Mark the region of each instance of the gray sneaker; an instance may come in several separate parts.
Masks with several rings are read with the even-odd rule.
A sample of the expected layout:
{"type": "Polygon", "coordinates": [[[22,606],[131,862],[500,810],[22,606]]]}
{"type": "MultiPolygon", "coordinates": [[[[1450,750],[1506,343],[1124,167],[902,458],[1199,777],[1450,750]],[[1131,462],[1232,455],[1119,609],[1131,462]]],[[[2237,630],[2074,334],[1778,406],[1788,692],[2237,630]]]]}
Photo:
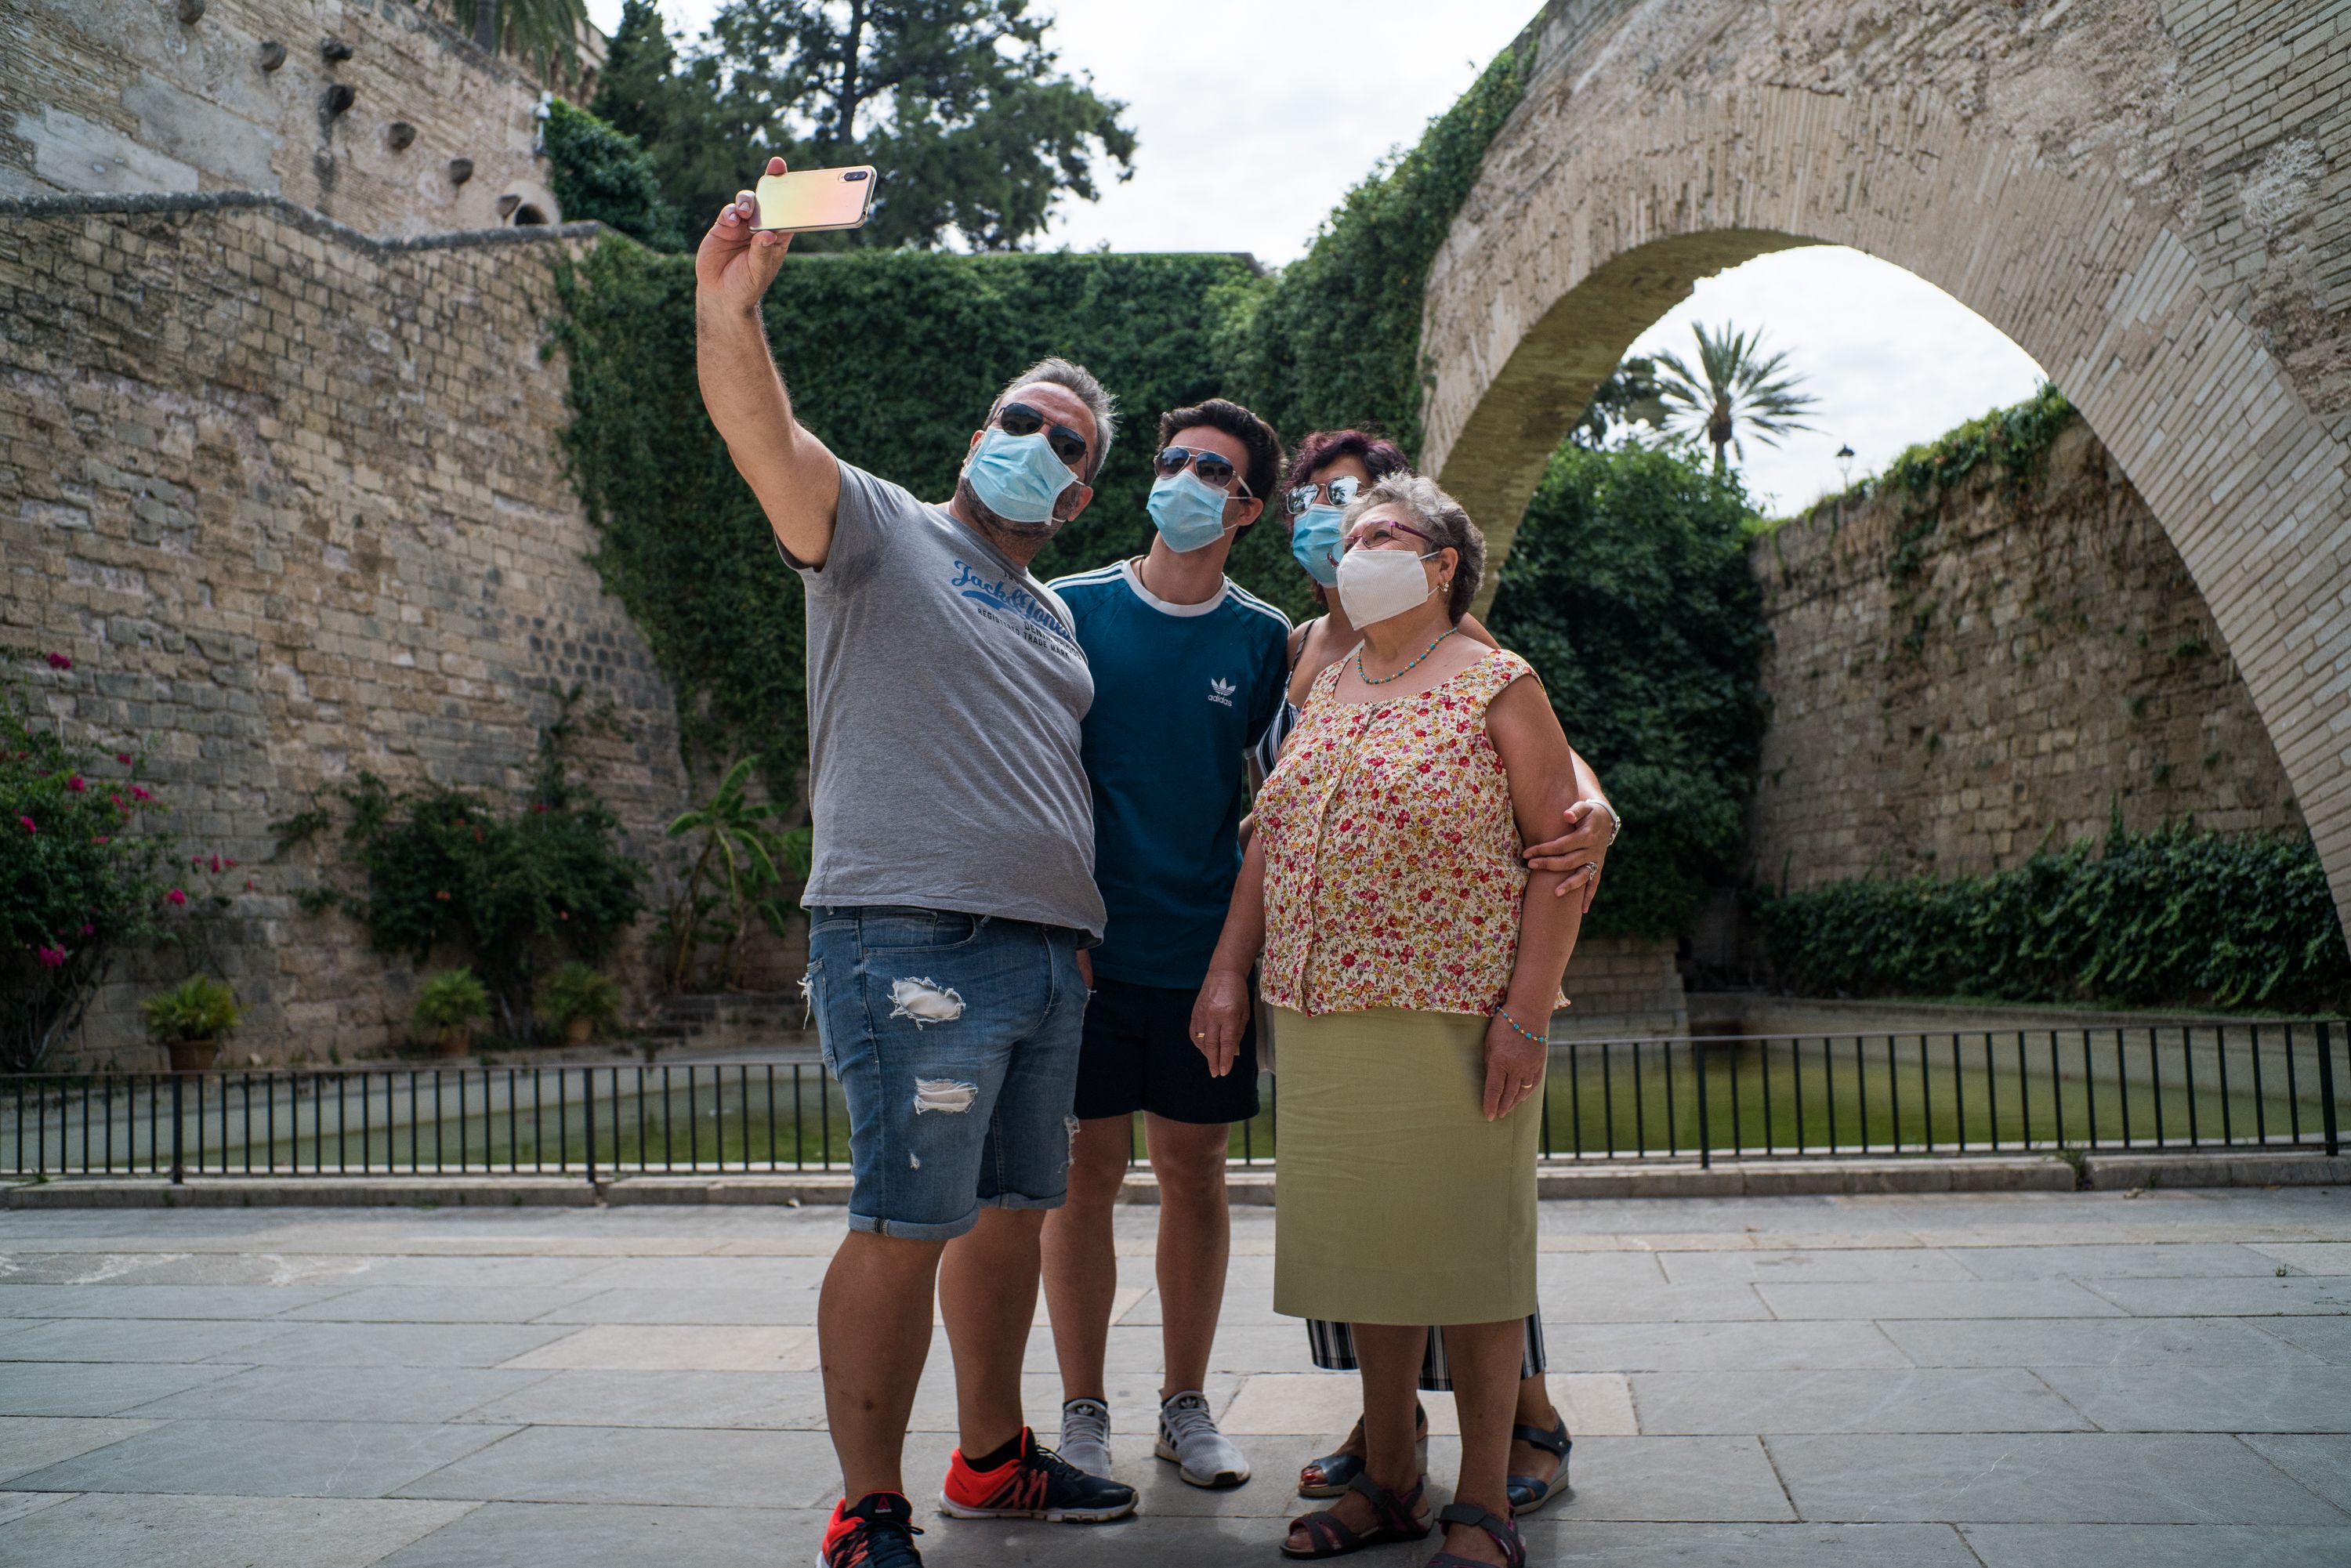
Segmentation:
{"type": "Polygon", "coordinates": [[[1109,1442],[1109,1413],[1104,1402],[1082,1396],[1064,1403],[1060,1441],[1055,1448],[1064,1460],[1075,1468],[1099,1479],[1109,1479],[1113,1471],[1109,1442]]]}
{"type": "Polygon", "coordinates": [[[1250,1469],[1242,1451],[1218,1430],[1203,1395],[1197,1391],[1182,1391],[1167,1398],[1161,1406],[1155,1451],[1159,1458],[1176,1463],[1184,1481],[1202,1488],[1225,1488],[1241,1485],[1250,1478],[1250,1469]]]}

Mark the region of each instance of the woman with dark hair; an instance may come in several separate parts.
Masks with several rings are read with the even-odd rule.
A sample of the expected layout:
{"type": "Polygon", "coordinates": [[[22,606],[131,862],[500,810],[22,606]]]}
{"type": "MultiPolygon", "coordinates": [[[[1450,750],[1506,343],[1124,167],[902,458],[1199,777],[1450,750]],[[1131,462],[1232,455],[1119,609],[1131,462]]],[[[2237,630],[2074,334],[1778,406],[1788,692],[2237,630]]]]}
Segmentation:
{"type": "Polygon", "coordinates": [[[1355,498],[1343,516],[1337,591],[1362,640],[1318,675],[1283,758],[1259,796],[1258,823],[1191,1025],[1212,1073],[1229,1071],[1247,1028],[1250,969],[1262,958],[1261,994],[1279,1017],[1282,1060],[1281,1203],[1277,1211],[1274,1310],[1352,1325],[1364,1387],[1366,1460],[1335,1505],[1293,1521],[1281,1549],[1290,1558],[1328,1558],[1430,1532],[1426,1476],[1415,1452],[1413,1385],[1432,1325],[1443,1325],[1461,1426],[1461,1463],[1450,1504],[1434,1513],[1447,1540],[1429,1568],[1522,1567],[1527,1560],[1508,1485],[1527,1316],[1536,1310],[1536,1156],[1550,1020],[1582,919],[1583,899],[1552,896],[1565,872],[1528,872],[1523,844],[1575,802],[1575,773],[1557,715],[1523,658],[1458,635],[1485,568],[1485,539],[1459,506],[1425,477],[1394,474],[1355,498]]]}
{"type": "MultiPolygon", "coordinates": [[[[1333,589],[1341,547],[1340,519],[1349,506],[1380,481],[1414,473],[1401,448],[1386,439],[1353,428],[1314,432],[1296,445],[1280,496],[1294,558],[1310,577],[1323,614],[1295,628],[1290,634],[1288,704],[1258,746],[1258,767],[1270,776],[1316,677],[1362,641],[1333,589]]],[[[1548,1392],[1546,1354],[1539,1313],[1526,1317],[1509,1479],[1510,1500],[1520,1513],[1541,1507],[1566,1490],[1571,1437],[1548,1392]]],[[[1524,852],[1532,870],[1569,873],[1558,893],[1581,893],[1587,910],[1618,821],[1595,774],[1571,747],[1578,799],[1566,815],[1568,832],[1524,852]]],[[[1302,1466],[1297,1492],[1303,1498],[1342,1497],[1364,1469],[1364,1433],[1360,1418],[1338,1449],[1302,1466]]],[[[1309,1319],[1310,1351],[1314,1365],[1328,1370],[1356,1372],[1358,1364],[1352,1324],[1309,1319]]],[[[1453,1386],[1443,1331],[1429,1333],[1417,1383],[1423,1391],[1450,1392],[1453,1386]]],[[[1493,648],[1499,645],[1475,617],[1464,613],[1458,623],[1459,635],[1493,648]]],[[[1426,1414],[1416,1409],[1417,1438],[1426,1445],[1426,1414]]]]}

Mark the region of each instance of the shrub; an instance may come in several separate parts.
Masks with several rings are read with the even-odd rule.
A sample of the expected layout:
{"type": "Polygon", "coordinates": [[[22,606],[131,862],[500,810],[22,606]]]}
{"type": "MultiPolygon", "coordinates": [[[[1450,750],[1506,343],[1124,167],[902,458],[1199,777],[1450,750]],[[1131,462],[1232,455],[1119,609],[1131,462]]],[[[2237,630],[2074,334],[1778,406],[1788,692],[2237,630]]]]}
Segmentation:
{"type": "Polygon", "coordinates": [[[1764,723],[1759,658],[1767,634],[1744,547],[1755,519],[1736,481],[1716,476],[1686,451],[1631,446],[1597,452],[1565,444],[1554,454],[1503,568],[1490,622],[1498,638],[1533,664],[1570,739],[1599,773],[1625,818],[1586,927],[1596,935],[1672,936],[1682,932],[1709,886],[1734,881],[1764,723]]]}
{"type": "Polygon", "coordinates": [[[623,134],[595,116],[558,99],[551,101],[543,140],[551,166],[550,185],[565,221],[599,221],[658,250],[684,249],[684,240],[677,214],[663,198],[654,162],[634,137],[623,134]]]}
{"type": "Polygon", "coordinates": [[[578,1019],[587,1019],[601,1030],[617,1023],[624,998],[620,981],[576,960],[559,966],[540,981],[537,994],[537,1009],[541,1019],[559,1028],[578,1019]]]}
{"type": "Polygon", "coordinates": [[[2012,1001],[2077,1001],[2143,1006],[2328,1009],[2351,1005],[2351,958],[2317,853],[2307,841],[2197,833],[2189,825],[2133,837],[2116,825],[2101,849],[2086,843],[2035,855],[2016,869],[1970,878],[1847,882],[1754,902],[1779,985],[1810,995],[1970,996],[2012,1001]]]}
{"type": "MultiPolygon", "coordinates": [[[[333,792],[350,809],[341,844],[362,882],[358,893],[327,886],[308,896],[314,906],[341,906],[364,923],[379,950],[405,954],[421,966],[444,946],[465,955],[490,990],[508,1038],[527,1041],[534,1032],[530,1009],[535,977],[550,956],[597,961],[608,954],[642,909],[644,870],[622,848],[619,821],[589,787],[569,778],[562,763],[562,742],[575,721],[567,714],[542,737],[539,765],[527,800],[504,806],[472,791],[434,785],[397,792],[370,772],[333,792]]],[[[281,843],[296,842],[326,826],[327,811],[316,809],[277,825],[281,843]]]]}
{"type": "Polygon", "coordinates": [[[463,1028],[488,1017],[490,994],[468,967],[433,975],[420,988],[413,1016],[417,1029],[437,1034],[445,1030],[463,1028]]]}
{"type": "Polygon", "coordinates": [[[747,789],[754,758],[744,758],[730,768],[710,801],[674,819],[666,832],[674,839],[700,834],[700,845],[664,918],[663,940],[671,954],[667,980],[674,989],[691,990],[701,981],[696,969],[703,948],[718,946],[718,960],[707,981],[720,987],[735,985],[740,940],[756,915],[780,936],[785,929],[784,909],[777,897],[788,881],[805,880],[810,866],[811,834],[808,828],[778,829],[774,822],[785,813],[775,803],[749,801],[747,789]]]}
{"type": "Polygon", "coordinates": [[[204,975],[193,975],[172,989],[147,998],[140,1004],[151,1038],[159,1045],[180,1041],[220,1041],[234,1034],[244,1014],[231,986],[204,975]]]}
{"type": "MultiPolygon", "coordinates": [[[[61,725],[40,721],[14,686],[0,687],[0,1071],[37,1071],[78,1025],[90,999],[122,952],[177,939],[187,933],[183,915],[193,908],[226,902],[212,896],[194,899],[173,872],[182,845],[159,821],[169,809],[145,783],[144,758],[134,751],[99,753],[64,740],[61,725]]],[[[71,670],[72,660],[54,653],[46,662],[59,676],[71,670]]]]}

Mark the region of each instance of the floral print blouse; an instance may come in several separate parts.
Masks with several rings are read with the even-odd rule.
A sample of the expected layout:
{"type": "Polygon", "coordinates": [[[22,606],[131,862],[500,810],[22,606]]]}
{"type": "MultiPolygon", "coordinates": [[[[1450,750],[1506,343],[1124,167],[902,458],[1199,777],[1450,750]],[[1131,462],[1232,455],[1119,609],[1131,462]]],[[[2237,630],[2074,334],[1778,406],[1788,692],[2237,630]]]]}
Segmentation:
{"type": "Polygon", "coordinates": [[[1266,1002],[1311,1015],[1383,1008],[1490,1016],[1505,1003],[1514,966],[1521,900],[1527,879],[1505,768],[1485,729],[1486,710],[1496,695],[1532,668],[1516,653],[1498,650],[1425,693],[1385,702],[1350,704],[1331,695],[1346,661],[1336,662],[1317,678],[1280,762],[1257,798],[1257,831],[1265,847],[1265,941],[1259,988],[1266,1002]]]}

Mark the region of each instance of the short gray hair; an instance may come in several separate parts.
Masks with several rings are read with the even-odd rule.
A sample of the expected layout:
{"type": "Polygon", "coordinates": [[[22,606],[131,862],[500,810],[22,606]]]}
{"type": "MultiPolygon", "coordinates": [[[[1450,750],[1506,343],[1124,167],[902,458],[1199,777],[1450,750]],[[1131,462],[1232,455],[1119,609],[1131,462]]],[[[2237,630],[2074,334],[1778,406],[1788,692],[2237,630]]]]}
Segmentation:
{"type": "Polygon", "coordinates": [[[1112,445],[1115,426],[1116,401],[1093,374],[1081,366],[1060,357],[1044,358],[1006,384],[991,405],[988,417],[991,423],[1006,401],[1020,388],[1041,383],[1057,385],[1071,392],[1087,407],[1093,420],[1097,434],[1085,479],[1089,484],[1099,473],[1112,445]]]}
{"type": "Polygon", "coordinates": [[[1403,510],[1428,538],[1431,550],[1450,548],[1458,553],[1458,565],[1450,585],[1447,605],[1448,618],[1457,622],[1466,614],[1482,580],[1486,558],[1485,538],[1459,504],[1427,477],[1404,472],[1384,477],[1359,494],[1344,514],[1342,528],[1351,530],[1362,517],[1376,507],[1388,506],[1403,510]]]}

